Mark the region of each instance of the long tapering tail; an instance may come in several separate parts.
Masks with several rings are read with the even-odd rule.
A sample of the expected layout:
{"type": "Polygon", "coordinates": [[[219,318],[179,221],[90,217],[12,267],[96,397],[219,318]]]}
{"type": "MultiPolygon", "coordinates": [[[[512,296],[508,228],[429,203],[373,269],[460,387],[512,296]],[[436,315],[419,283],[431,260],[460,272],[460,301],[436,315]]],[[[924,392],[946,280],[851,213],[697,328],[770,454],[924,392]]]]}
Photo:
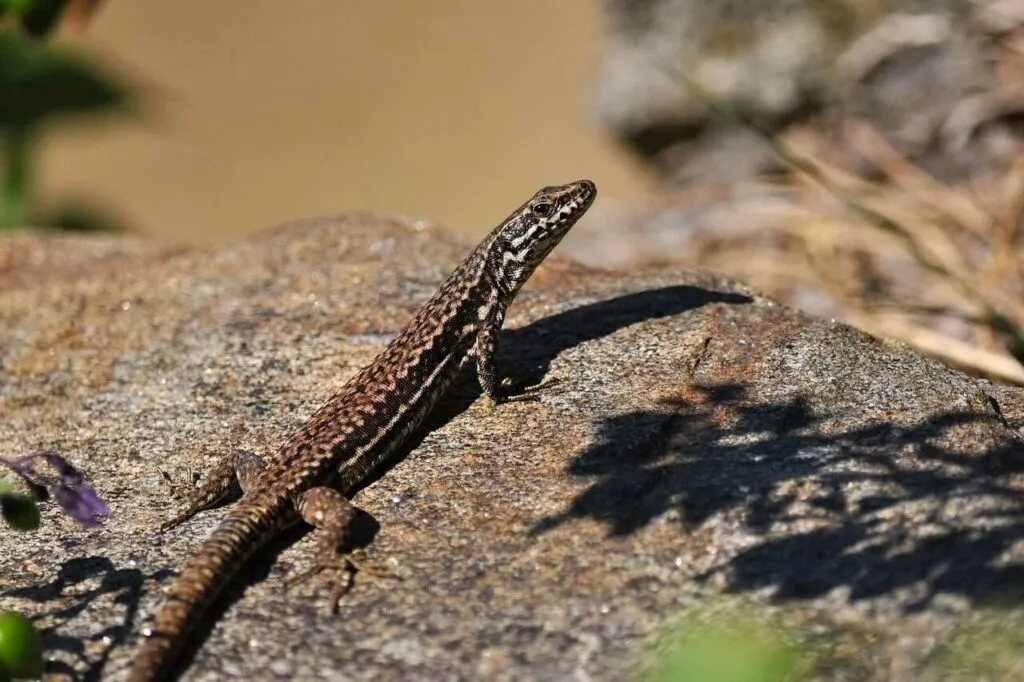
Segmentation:
{"type": "Polygon", "coordinates": [[[201,544],[196,555],[173,582],[167,599],[156,615],[134,659],[128,677],[129,682],[152,682],[168,678],[173,671],[174,663],[195,627],[216,597],[248,558],[294,517],[292,503],[285,498],[278,505],[256,504],[248,504],[243,498],[228,514],[209,538],[201,544]]]}

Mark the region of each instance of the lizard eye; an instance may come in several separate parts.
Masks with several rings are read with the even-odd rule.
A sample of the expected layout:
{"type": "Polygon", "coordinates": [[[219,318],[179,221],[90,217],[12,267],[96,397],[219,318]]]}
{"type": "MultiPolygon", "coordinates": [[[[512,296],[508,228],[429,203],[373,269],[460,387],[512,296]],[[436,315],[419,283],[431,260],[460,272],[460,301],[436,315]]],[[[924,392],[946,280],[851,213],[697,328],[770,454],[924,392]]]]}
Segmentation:
{"type": "Polygon", "coordinates": [[[553,207],[551,203],[545,202],[538,202],[531,207],[532,212],[539,217],[546,217],[550,215],[553,207]]]}

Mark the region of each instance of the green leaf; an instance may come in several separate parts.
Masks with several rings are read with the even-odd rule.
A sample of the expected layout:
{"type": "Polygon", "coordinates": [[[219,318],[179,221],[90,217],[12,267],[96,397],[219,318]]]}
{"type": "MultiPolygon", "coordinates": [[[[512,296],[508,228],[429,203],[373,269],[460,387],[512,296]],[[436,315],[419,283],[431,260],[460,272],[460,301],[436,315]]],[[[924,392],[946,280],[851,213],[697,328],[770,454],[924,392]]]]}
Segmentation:
{"type": "Polygon", "coordinates": [[[797,651],[783,644],[767,626],[753,622],[738,621],[731,623],[706,624],[678,633],[678,640],[658,657],[645,682],[787,682],[801,678],[801,661],[797,651]]]}
{"type": "Polygon", "coordinates": [[[56,25],[68,0],[36,0],[26,7],[20,16],[23,29],[30,35],[36,38],[45,37],[56,25]]]}
{"type": "Polygon", "coordinates": [[[13,529],[21,531],[33,531],[39,528],[41,520],[41,516],[35,499],[31,496],[15,492],[0,494],[0,514],[13,529]]]}
{"type": "Polygon", "coordinates": [[[9,10],[18,15],[21,15],[31,7],[33,0],[0,0],[0,15],[4,11],[9,10]]]}
{"type": "Polygon", "coordinates": [[[0,612],[0,668],[14,678],[27,678],[34,679],[42,676],[44,666],[42,638],[30,620],[20,613],[10,611],[0,612]]]}
{"type": "Polygon", "coordinates": [[[31,160],[35,137],[31,129],[16,127],[6,129],[0,128],[0,229],[8,229],[24,227],[27,207],[30,201],[31,160]]]}
{"type": "Polygon", "coordinates": [[[23,14],[31,8],[34,0],[8,0],[8,4],[14,12],[20,15],[23,14]]]}
{"type": "Polygon", "coordinates": [[[71,54],[61,48],[34,43],[11,34],[0,32],[0,128],[32,126],[44,119],[125,108],[129,104],[127,91],[109,78],[87,59],[71,54]]]}

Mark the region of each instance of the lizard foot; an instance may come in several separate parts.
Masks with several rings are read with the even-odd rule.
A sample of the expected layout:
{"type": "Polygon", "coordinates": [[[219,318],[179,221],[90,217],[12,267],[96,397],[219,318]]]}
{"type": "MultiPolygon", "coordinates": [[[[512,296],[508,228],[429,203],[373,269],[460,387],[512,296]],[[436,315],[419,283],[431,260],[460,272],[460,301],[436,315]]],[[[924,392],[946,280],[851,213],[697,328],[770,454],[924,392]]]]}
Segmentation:
{"type": "Polygon", "coordinates": [[[179,472],[178,476],[172,476],[172,474],[164,470],[159,470],[163,482],[166,486],[172,498],[176,500],[183,500],[187,503],[192,501],[200,476],[198,470],[190,468],[179,472]]]}
{"type": "Polygon", "coordinates": [[[552,377],[537,384],[520,389],[514,388],[512,380],[506,378],[501,382],[502,392],[497,396],[484,395],[485,409],[493,410],[497,404],[513,402],[535,402],[539,400],[539,394],[564,382],[560,377],[552,377]]]}
{"type": "Polygon", "coordinates": [[[285,589],[289,590],[303,583],[308,582],[315,578],[334,583],[329,602],[329,610],[332,615],[337,613],[340,601],[352,588],[355,574],[360,573],[375,577],[402,580],[391,569],[365,561],[365,553],[360,550],[345,554],[337,553],[332,556],[318,558],[312,566],[288,578],[284,584],[285,589]],[[339,581],[336,577],[340,573],[342,577],[339,581]]]}

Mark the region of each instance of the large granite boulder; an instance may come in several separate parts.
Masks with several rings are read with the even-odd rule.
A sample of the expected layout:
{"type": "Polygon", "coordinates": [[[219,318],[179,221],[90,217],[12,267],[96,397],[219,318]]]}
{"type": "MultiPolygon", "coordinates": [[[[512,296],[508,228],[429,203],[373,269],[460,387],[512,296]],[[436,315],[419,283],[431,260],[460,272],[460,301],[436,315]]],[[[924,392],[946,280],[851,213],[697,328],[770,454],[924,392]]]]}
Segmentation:
{"type": "MultiPolygon", "coordinates": [[[[391,471],[358,493],[360,534],[371,560],[388,566],[401,581],[358,575],[337,616],[324,614],[325,596],[310,589],[282,590],[285,576],[307,565],[315,548],[310,535],[292,533],[253,559],[211,616],[186,671],[187,679],[401,679],[617,679],[649,669],[670,631],[696,609],[726,610],[775,622],[798,633],[819,679],[913,679],[927,676],[980,614],[990,614],[1004,632],[1019,622],[1024,560],[1024,402],[1018,389],[995,386],[841,324],[799,313],[716,275],[669,268],[624,273],[591,269],[555,255],[538,271],[509,313],[499,352],[503,369],[527,382],[555,375],[563,380],[535,402],[512,403],[488,412],[477,398],[472,367],[391,471]]],[[[0,240],[0,440],[7,455],[43,448],[61,451],[85,472],[115,513],[100,530],[85,531],[50,507],[39,532],[23,535],[0,526],[0,607],[22,610],[44,630],[51,674],[91,678],[123,678],[140,630],[161,602],[162,589],[224,513],[215,509],[161,536],[155,528],[178,507],[160,473],[208,469],[219,456],[237,449],[270,452],[347,378],[378,352],[473,245],[426,227],[360,214],[293,224],[245,241],[215,248],[169,250],[115,238],[26,235],[0,240]]]]}

